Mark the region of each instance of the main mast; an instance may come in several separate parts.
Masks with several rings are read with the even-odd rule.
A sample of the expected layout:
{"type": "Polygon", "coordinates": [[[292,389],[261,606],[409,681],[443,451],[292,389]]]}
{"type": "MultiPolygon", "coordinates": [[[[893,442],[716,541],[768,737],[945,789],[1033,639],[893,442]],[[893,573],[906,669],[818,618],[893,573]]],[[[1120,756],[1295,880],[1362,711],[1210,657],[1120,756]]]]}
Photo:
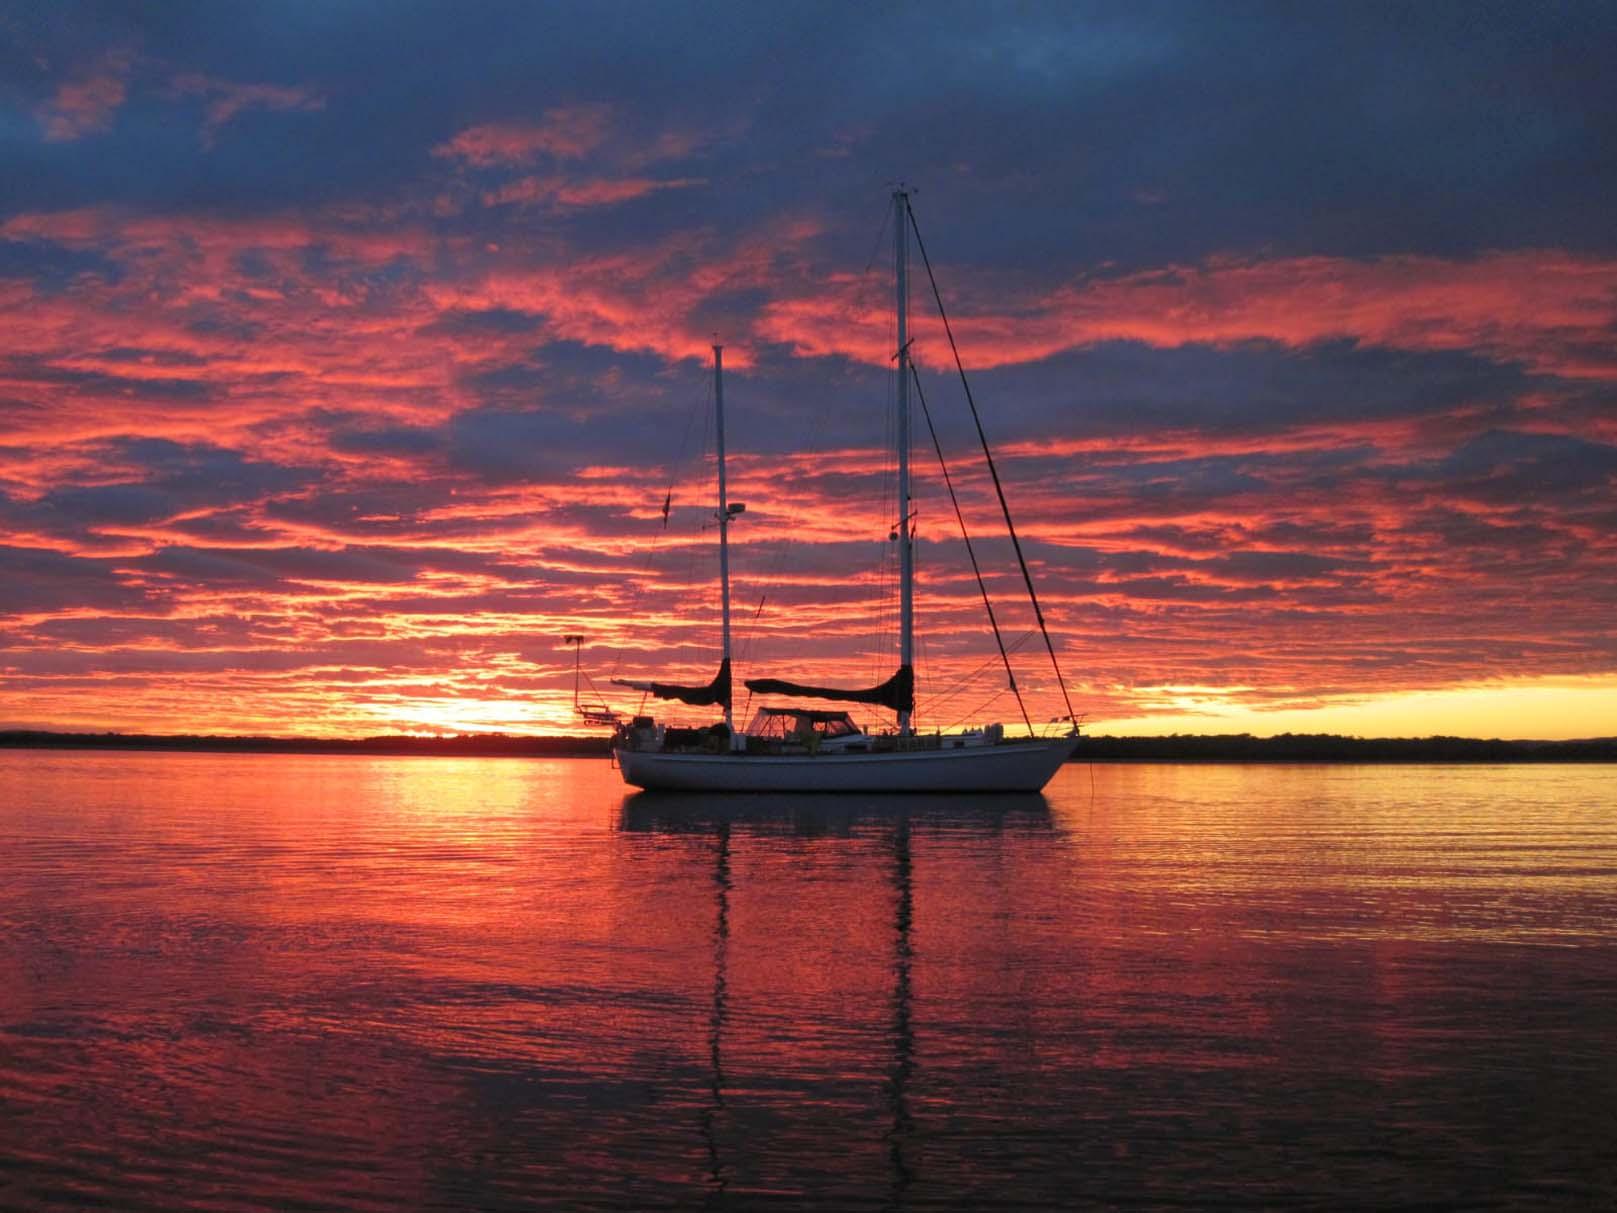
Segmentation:
{"type": "MultiPolygon", "coordinates": [[[[727,499],[725,452],[724,405],[722,364],[722,345],[714,344],[714,364],[715,419],[718,492],[718,513],[722,612],[722,668],[728,667],[731,657],[731,615],[727,532],[730,516],[727,499]]],[[[724,706],[725,725],[733,730],[732,707],[727,699],[724,706]]]]}
{"type": "MultiPolygon", "coordinates": [[[[900,562],[900,669],[913,669],[913,559],[909,457],[911,444],[909,409],[909,342],[907,334],[907,253],[908,193],[900,188],[893,193],[894,204],[897,362],[897,393],[896,402],[898,505],[899,516],[898,535],[900,562]]],[[[912,731],[910,711],[906,709],[898,713],[899,732],[906,735],[912,731]]]]}

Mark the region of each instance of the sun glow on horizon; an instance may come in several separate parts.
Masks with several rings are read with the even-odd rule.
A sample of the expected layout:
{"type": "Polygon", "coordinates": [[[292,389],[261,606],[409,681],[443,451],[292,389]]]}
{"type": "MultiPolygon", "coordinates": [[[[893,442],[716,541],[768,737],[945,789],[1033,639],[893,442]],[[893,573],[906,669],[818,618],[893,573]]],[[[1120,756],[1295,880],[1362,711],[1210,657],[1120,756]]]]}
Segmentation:
{"type": "Polygon", "coordinates": [[[1576,740],[1617,735],[1617,678],[1547,678],[1514,680],[1430,690],[1398,691],[1369,696],[1343,696],[1319,706],[1263,708],[1205,697],[1185,700],[1183,713],[1094,718],[1085,731],[1122,736],[1157,736],[1179,733],[1276,735],[1282,733],[1321,733],[1368,737],[1425,737],[1438,735],[1531,740],[1576,740]]]}
{"type": "MultiPolygon", "coordinates": [[[[1572,740],[1617,736],[1617,678],[1546,678],[1516,680],[1366,696],[1341,696],[1303,706],[1266,706],[1242,698],[1251,689],[1177,685],[1135,689],[1132,698],[1149,709],[1135,713],[1085,712],[1083,691],[1073,691],[1085,734],[1114,736],[1331,734],[1364,737],[1458,736],[1526,740],[1572,740]]],[[[531,699],[484,697],[333,698],[318,712],[311,703],[302,718],[290,720],[250,709],[175,723],[173,718],[79,714],[52,719],[8,719],[0,727],[59,731],[352,738],[384,735],[427,737],[483,735],[604,737],[607,730],[577,718],[570,697],[547,691],[531,699]]],[[[644,710],[672,723],[706,724],[718,714],[668,703],[616,703],[624,716],[644,710]]],[[[985,712],[955,728],[1001,721],[1013,733],[1022,732],[1012,700],[1003,695],[985,712]]],[[[888,714],[855,708],[855,715],[865,727],[878,731],[892,726],[888,714]]],[[[943,722],[928,719],[923,694],[919,719],[922,732],[931,731],[943,722]]],[[[1113,703],[1132,697],[1121,688],[1110,688],[1113,703]]]]}

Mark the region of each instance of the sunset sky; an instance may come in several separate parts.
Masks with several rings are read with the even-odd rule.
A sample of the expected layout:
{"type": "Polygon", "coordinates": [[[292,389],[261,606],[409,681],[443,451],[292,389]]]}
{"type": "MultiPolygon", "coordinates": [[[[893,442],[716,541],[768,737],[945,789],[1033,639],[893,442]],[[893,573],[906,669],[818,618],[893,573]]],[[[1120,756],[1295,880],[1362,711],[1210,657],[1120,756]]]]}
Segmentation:
{"type": "MultiPolygon", "coordinates": [[[[708,346],[724,342],[732,498],[748,508],[733,532],[739,675],[876,682],[893,670],[890,189],[908,182],[1078,708],[1097,732],[1334,731],[1371,735],[1602,736],[1617,723],[1617,5],[681,5],[677,4],[0,4],[0,727],[335,734],[572,730],[572,656],[561,636],[585,634],[584,664],[614,708],[639,706],[610,676],[706,681],[719,656],[708,346]]],[[[917,423],[919,726],[1016,719],[923,427],[917,423]]],[[[915,355],[1037,722],[1061,712],[923,280],[916,288],[915,355]]]]}

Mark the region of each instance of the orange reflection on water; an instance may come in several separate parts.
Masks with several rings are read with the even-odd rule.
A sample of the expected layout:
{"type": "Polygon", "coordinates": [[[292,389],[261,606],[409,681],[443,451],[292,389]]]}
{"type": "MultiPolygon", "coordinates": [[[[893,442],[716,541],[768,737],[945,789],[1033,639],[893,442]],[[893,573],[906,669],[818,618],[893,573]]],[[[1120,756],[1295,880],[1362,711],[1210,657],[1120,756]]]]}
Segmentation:
{"type": "Polygon", "coordinates": [[[628,1207],[781,1194],[837,1205],[1183,1199],[1190,1191],[1271,1202],[1485,1199],[1527,1190],[1549,1160],[1587,1188],[1603,1155],[1566,1112],[1617,1090],[1599,1011],[1617,973],[1617,841],[1598,768],[1104,766],[1064,770],[1045,798],[631,798],[606,762],[0,753],[8,879],[0,895],[0,1111],[22,1128],[13,1189],[25,1203],[55,1191],[135,1209],[334,1201],[349,1207],[594,1202],[628,1207]]]}

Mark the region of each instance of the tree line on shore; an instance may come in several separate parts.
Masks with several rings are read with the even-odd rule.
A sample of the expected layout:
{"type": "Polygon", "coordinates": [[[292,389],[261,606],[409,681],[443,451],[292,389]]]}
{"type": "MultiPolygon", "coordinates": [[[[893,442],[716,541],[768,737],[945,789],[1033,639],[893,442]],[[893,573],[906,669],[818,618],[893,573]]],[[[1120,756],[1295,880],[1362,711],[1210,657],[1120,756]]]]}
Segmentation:
{"type": "Polygon", "coordinates": [[[1450,762],[1617,761],[1617,738],[1551,741],[1485,739],[1444,736],[1417,738],[1362,738],[1328,734],[1286,734],[1264,737],[1249,735],[1175,735],[1140,737],[1085,737],[1075,756],[1075,760],[1104,761],[1220,760],[1225,761],[1338,762],[1450,762]]]}
{"type": "MultiPolygon", "coordinates": [[[[1552,741],[1484,739],[1438,736],[1422,738],[1356,738],[1333,734],[1287,734],[1273,736],[1180,734],[1143,737],[1084,736],[1073,758],[1077,761],[1484,762],[1617,761],[1617,738],[1552,741]]],[[[531,736],[495,733],[442,736],[380,736],[361,738],[326,738],[66,732],[34,730],[0,730],[0,748],[148,750],[420,756],[605,756],[610,748],[606,737],[531,736]]]]}

